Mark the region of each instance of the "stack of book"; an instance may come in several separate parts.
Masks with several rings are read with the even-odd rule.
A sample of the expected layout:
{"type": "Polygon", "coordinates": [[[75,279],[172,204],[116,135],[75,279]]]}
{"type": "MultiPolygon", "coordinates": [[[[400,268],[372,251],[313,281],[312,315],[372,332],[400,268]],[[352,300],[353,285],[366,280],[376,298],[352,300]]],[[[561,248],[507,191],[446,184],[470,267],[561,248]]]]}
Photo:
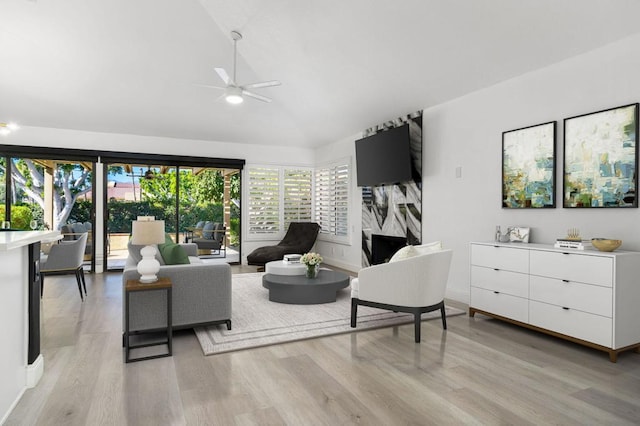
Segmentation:
{"type": "Polygon", "coordinates": [[[566,248],[570,249],[583,250],[587,247],[591,247],[591,243],[589,240],[563,239],[561,238],[556,240],[556,242],[554,245],[555,248],[566,248]]]}
{"type": "Polygon", "coordinates": [[[300,263],[300,258],[301,260],[302,255],[298,254],[286,254],[285,256],[284,254],[283,260],[287,263],[300,263]]]}

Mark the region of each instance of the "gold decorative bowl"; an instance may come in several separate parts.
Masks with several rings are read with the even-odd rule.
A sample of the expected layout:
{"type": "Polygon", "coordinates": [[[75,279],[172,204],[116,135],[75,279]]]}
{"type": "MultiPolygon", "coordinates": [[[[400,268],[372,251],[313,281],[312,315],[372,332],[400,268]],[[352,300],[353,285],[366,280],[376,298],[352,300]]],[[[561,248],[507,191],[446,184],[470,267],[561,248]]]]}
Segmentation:
{"type": "Polygon", "coordinates": [[[621,246],[622,240],[607,239],[601,238],[593,238],[591,241],[593,246],[599,250],[605,252],[611,252],[615,250],[621,246]]]}

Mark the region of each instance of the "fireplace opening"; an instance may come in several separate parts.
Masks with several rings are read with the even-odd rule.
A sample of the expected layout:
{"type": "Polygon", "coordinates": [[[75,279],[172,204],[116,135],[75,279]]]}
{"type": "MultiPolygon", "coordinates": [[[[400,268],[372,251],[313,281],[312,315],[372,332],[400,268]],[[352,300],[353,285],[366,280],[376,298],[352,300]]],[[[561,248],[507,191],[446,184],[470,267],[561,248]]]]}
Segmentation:
{"type": "Polygon", "coordinates": [[[371,265],[386,263],[397,251],[406,245],[407,241],[406,237],[390,236],[376,234],[372,234],[371,265]]]}

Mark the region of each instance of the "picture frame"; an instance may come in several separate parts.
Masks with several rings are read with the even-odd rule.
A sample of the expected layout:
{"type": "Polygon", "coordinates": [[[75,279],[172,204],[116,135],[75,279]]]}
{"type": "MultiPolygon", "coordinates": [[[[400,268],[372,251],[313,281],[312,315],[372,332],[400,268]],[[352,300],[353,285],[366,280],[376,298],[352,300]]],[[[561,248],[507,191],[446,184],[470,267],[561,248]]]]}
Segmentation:
{"type": "Polygon", "coordinates": [[[528,243],[530,234],[530,228],[528,227],[511,226],[507,228],[507,235],[510,242],[515,242],[528,243]]]}
{"type": "Polygon", "coordinates": [[[638,103],[636,103],[564,119],[563,208],[638,208],[636,193],[638,182],[638,103]]]}
{"type": "Polygon", "coordinates": [[[510,209],[539,208],[556,208],[556,133],[557,121],[552,121],[540,124],[503,132],[502,137],[502,207],[510,209]]]}

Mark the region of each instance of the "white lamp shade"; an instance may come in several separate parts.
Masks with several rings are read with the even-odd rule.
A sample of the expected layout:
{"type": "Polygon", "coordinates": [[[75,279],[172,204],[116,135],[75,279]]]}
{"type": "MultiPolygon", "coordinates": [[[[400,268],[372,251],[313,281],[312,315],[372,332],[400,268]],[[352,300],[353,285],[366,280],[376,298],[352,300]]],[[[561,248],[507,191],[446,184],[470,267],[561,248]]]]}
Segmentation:
{"type": "Polygon", "coordinates": [[[137,245],[142,245],[161,244],[165,242],[165,224],[163,220],[152,221],[132,221],[132,234],[131,243],[137,245]]]}

